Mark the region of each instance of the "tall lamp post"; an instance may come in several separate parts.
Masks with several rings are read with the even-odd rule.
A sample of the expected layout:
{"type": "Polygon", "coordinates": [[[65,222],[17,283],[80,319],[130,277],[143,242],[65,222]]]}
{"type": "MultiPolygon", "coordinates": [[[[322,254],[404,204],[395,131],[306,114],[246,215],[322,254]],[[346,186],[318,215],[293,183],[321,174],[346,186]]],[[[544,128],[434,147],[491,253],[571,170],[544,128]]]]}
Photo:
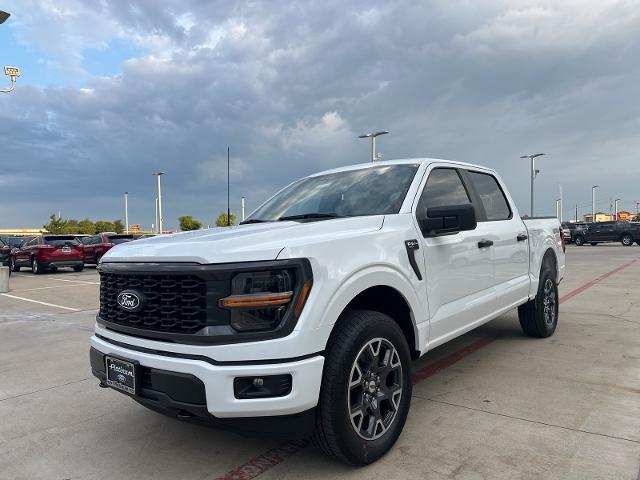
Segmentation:
{"type": "Polygon", "coordinates": [[[158,219],[158,233],[162,234],[163,230],[163,218],[162,207],[161,184],[161,176],[165,174],[165,172],[160,171],[152,174],[157,177],[157,197],[158,219]]]}
{"type": "MultiPolygon", "coordinates": [[[[4,72],[6,76],[10,77],[11,82],[11,86],[8,88],[4,88],[0,89],[0,93],[8,93],[14,90],[15,88],[17,77],[21,76],[20,75],[20,68],[13,66],[4,66],[4,72]]],[[[0,10],[0,24],[4,23],[11,15],[7,12],[0,10]]]]}
{"type": "Polygon", "coordinates": [[[387,131],[380,131],[375,133],[369,132],[361,135],[357,138],[371,138],[371,157],[373,163],[379,158],[379,154],[376,151],[376,137],[390,133],[387,131]]]}
{"type": "Polygon", "coordinates": [[[618,219],[618,202],[622,199],[618,198],[614,200],[614,210],[615,212],[614,221],[617,221],[618,219]]]}
{"type": "Polygon", "coordinates": [[[592,223],[595,223],[595,189],[599,187],[599,185],[595,185],[593,186],[592,187],[592,217],[591,219],[592,223]]]}
{"type": "Polygon", "coordinates": [[[537,175],[540,171],[535,169],[535,158],[546,155],[543,153],[537,153],[535,154],[524,155],[519,158],[525,159],[526,158],[530,159],[530,216],[534,218],[534,180],[537,175]]]}
{"type": "Polygon", "coordinates": [[[129,227],[128,208],[128,192],[124,192],[125,213],[125,228],[126,234],[129,234],[129,227]]]}

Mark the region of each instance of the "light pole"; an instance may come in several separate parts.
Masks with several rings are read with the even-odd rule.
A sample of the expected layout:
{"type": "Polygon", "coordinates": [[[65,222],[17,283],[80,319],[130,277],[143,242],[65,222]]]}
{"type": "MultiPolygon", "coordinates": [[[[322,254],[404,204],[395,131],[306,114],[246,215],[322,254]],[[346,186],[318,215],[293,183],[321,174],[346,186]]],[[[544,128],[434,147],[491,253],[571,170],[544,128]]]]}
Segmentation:
{"type": "Polygon", "coordinates": [[[635,204],[636,202],[636,216],[640,215],[640,201],[636,201],[635,204]]]}
{"type": "MultiPolygon", "coordinates": [[[[20,75],[20,68],[13,66],[5,66],[4,71],[5,75],[10,77],[11,83],[11,87],[7,88],[0,89],[0,93],[8,93],[14,90],[16,83],[17,77],[21,76],[20,75]]],[[[4,23],[11,15],[7,12],[0,10],[0,24],[4,23]]]]}
{"type": "Polygon", "coordinates": [[[599,185],[595,185],[593,186],[592,187],[592,217],[591,219],[592,223],[595,223],[595,189],[599,187],[599,185]]]}
{"type": "Polygon", "coordinates": [[[576,203],[575,208],[575,221],[577,224],[578,220],[578,206],[576,203]]]}
{"type": "Polygon", "coordinates": [[[243,222],[245,219],[245,198],[243,195],[241,198],[241,216],[243,222]]]}
{"type": "Polygon", "coordinates": [[[129,228],[128,209],[128,192],[124,192],[125,212],[125,229],[127,235],[129,232],[129,228]]]}
{"type": "Polygon", "coordinates": [[[161,183],[161,176],[165,174],[165,172],[160,171],[152,174],[157,177],[157,204],[158,216],[157,220],[158,228],[158,233],[162,234],[163,230],[163,219],[162,206],[161,183]]]}
{"type": "Polygon", "coordinates": [[[614,205],[615,205],[614,210],[615,212],[614,221],[617,221],[618,219],[618,202],[622,199],[617,198],[616,200],[615,198],[614,205]]]}
{"type": "Polygon", "coordinates": [[[376,151],[376,137],[381,135],[388,134],[388,131],[380,131],[375,133],[369,132],[361,135],[357,138],[371,138],[371,156],[372,162],[375,162],[379,157],[376,151]]]}
{"type": "Polygon", "coordinates": [[[537,175],[540,171],[535,169],[535,158],[546,155],[543,153],[533,154],[525,155],[521,156],[522,159],[526,158],[530,159],[530,216],[534,218],[534,180],[537,175]]]}
{"type": "Polygon", "coordinates": [[[556,216],[558,220],[562,223],[560,218],[560,211],[561,199],[557,199],[556,202],[556,216]]]}

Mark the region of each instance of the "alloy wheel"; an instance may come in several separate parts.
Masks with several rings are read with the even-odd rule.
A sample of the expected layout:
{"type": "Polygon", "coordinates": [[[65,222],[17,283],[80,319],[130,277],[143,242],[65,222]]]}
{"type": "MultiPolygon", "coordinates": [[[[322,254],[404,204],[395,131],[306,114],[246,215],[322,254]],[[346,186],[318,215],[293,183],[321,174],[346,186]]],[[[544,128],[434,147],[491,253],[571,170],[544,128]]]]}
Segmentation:
{"type": "Polygon", "coordinates": [[[361,438],[368,440],[374,440],[379,438],[387,432],[395,420],[402,396],[403,381],[400,357],[394,345],[384,338],[374,338],[361,348],[353,364],[349,380],[347,401],[352,427],[361,438]]]}
{"type": "Polygon", "coordinates": [[[556,307],[556,289],[555,291],[553,280],[549,278],[547,278],[544,284],[543,295],[543,310],[544,320],[547,325],[553,325],[555,322],[557,314],[556,307]]]}

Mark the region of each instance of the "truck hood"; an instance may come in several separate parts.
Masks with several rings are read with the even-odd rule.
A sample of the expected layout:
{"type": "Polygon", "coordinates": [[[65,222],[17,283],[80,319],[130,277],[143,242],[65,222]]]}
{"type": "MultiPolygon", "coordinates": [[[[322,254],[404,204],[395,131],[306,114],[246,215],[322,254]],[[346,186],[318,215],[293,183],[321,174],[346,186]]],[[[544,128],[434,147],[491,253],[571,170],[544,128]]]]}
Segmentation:
{"type": "Polygon", "coordinates": [[[166,235],[133,241],[115,246],[102,257],[102,262],[192,262],[204,264],[270,260],[274,260],[285,247],[312,244],[342,237],[356,237],[362,234],[381,229],[385,216],[379,215],[306,222],[291,221],[241,225],[236,227],[216,228],[166,235]]]}

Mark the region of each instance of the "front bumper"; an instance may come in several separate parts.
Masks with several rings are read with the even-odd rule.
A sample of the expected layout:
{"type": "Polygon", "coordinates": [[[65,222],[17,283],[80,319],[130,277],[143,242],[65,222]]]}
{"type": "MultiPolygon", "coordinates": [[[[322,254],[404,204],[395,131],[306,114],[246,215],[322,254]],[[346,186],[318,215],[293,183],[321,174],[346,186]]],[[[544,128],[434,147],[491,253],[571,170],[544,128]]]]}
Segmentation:
{"type": "MultiPolygon", "coordinates": [[[[311,409],[317,405],[322,377],[324,357],[320,355],[288,362],[261,363],[219,362],[173,356],[143,352],[109,342],[94,335],[91,338],[93,374],[102,381],[105,375],[96,368],[99,364],[98,356],[108,354],[138,362],[142,367],[192,376],[204,384],[204,395],[206,403],[202,406],[209,415],[218,418],[261,417],[297,414],[311,409]],[[293,377],[291,392],[285,396],[268,398],[236,399],[234,393],[234,378],[240,377],[278,375],[289,374],[293,377]]],[[[174,399],[162,397],[156,407],[166,409],[174,399]]],[[[135,400],[152,407],[142,391],[140,397],[134,397],[135,400]]]]}

